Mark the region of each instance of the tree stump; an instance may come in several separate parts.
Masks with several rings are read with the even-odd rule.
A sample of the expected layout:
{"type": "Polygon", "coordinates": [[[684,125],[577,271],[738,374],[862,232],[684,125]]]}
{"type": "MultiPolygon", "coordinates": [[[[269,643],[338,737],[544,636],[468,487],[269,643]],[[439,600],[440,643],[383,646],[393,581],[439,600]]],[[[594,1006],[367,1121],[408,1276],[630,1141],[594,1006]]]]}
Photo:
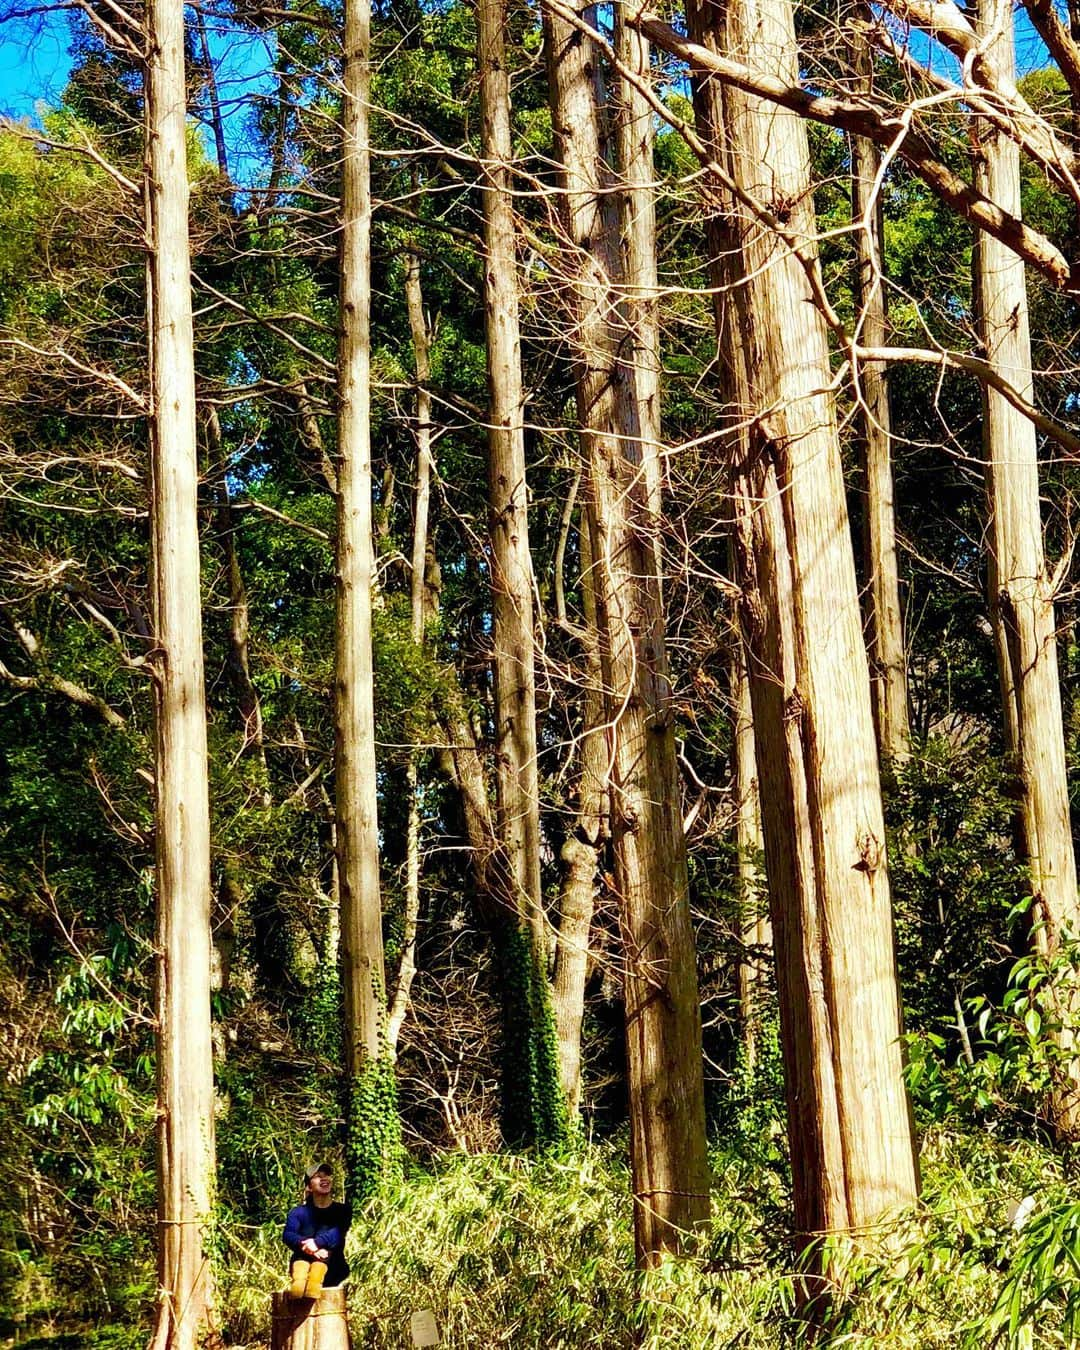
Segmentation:
{"type": "Polygon", "coordinates": [[[320,1300],[294,1299],[285,1291],[272,1294],[272,1325],[271,1350],[349,1350],[350,1342],[347,1319],[346,1292],[343,1286],[324,1289],[320,1300]]]}

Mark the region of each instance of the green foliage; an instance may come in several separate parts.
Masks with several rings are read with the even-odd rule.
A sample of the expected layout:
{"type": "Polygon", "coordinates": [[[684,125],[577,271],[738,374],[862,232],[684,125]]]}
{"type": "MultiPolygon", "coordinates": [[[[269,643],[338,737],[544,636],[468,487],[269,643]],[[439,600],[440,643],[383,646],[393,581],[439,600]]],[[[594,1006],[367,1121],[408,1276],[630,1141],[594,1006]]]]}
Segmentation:
{"type": "Polygon", "coordinates": [[[1069,1250],[1076,1251],[1069,1192],[1059,1157],[1036,1144],[1014,1140],[1004,1143],[987,1134],[931,1130],[922,1149],[923,1195],[916,1213],[903,1217],[874,1244],[834,1243],[832,1252],[844,1297],[837,1303],[830,1345],[883,1346],[928,1350],[957,1346],[977,1350],[996,1345],[1017,1350],[1073,1344],[1067,1329],[1076,1288],[1060,1284],[1060,1271],[1071,1269],[1069,1250]],[[1017,1234],[1013,1219],[1019,1200],[1030,1195],[1036,1217],[1017,1234]]]}
{"type": "Polygon", "coordinates": [[[1012,781],[998,759],[986,753],[982,744],[958,750],[943,739],[933,739],[918,747],[897,773],[887,798],[890,876],[892,881],[901,985],[909,1032],[945,1037],[955,1053],[961,1046],[956,1010],[978,991],[992,993],[1003,981],[1009,950],[1002,946],[1028,892],[1026,872],[1011,847],[1015,807],[1012,781]]]}
{"type": "Polygon", "coordinates": [[[563,1148],[570,1140],[571,1128],[565,1097],[559,1083],[557,1042],[549,986],[525,926],[505,925],[498,938],[499,985],[502,998],[502,1136],[512,1145],[535,1146],[542,1150],[563,1148]]]}
{"type": "MultiPolygon", "coordinates": [[[[356,1227],[350,1251],[354,1345],[373,1348],[407,1346],[409,1313],[420,1306],[433,1309],[446,1347],[496,1345],[512,1336],[514,1346],[568,1350],[593,1346],[611,1350],[641,1346],[648,1350],[703,1350],[724,1345],[740,1327],[762,1326],[762,1345],[780,1345],[743,1298],[745,1278],[707,1271],[707,1260],[655,1271],[640,1287],[632,1271],[632,1214],[621,1150],[589,1146],[571,1158],[450,1157],[432,1174],[412,1174],[356,1227]]],[[[777,1305],[763,1288],[756,1309],[762,1313],[777,1305]]]]}
{"type": "Polygon", "coordinates": [[[778,1016],[774,1010],[757,1028],[754,1061],[750,1061],[743,1045],[738,1048],[733,1071],[711,1120],[711,1134],[719,1140],[738,1139],[743,1154],[756,1157],[764,1168],[784,1167],[784,1075],[778,1016]]]}
{"type": "Polygon", "coordinates": [[[980,1039],[976,1061],[962,1077],[978,1108],[1023,1124],[1045,1120],[1050,1095],[1067,1084],[1075,1027],[1075,1016],[1069,1009],[1080,968],[1080,945],[1072,938],[1048,954],[1032,952],[1013,963],[1000,1004],[981,994],[971,1001],[980,1039]]]}
{"type": "MultiPolygon", "coordinates": [[[[355,1346],[378,1350],[408,1346],[408,1318],[415,1308],[432,1308],[446,1346],[457,1350],[512,1341],[523,1350],[631,1350],[725,1350],[732,1345],[764,1350],[812,1343],[794,1305],[800,1254],[791,1233],[786,1181],[777,1170],[762,1170],[754,1139],[732,1134],[713,1156],[713,1217],[692,1255],[639,1279],[632,1273],[632,1215],[623,1147],[585,1143],[570,1157],[447,1156],[430,1172],[411,1171],[357,1216],[349,1242],[351,1323],[355,1346]]],[[[989,1348],[1069,1345],[1080,1286],[1074,1275],[1080,1217],[1059,1157],[1037,1144],[932,1128],[923,1140],[923,1198],[917,1209],[858,1241],[833,1240],[828,1253],[837,1277],[830,1327],[816,1342],[827,1350],[985,1350],[989,1348]],[[1035,1197],[1036,1209],[1027,1227],[1015,1232],[1010,1215],[1023,1196],[1035,1197]]],[[[278,1224],[256,1232],[227,1227],[233,1260],[223,1272],[223,1305],[241,1312],[228,1328],[232,1338],[255,1342],[266,1333],[269,1289],[281,1286],[282,1254],[278,1224]]]]}
{"type": "MultiPolygon", "coordinates": [[[[64,313],[71,300],[70,289],[79,284],[88,289],[85,267],[86,242],[84,208],[94,198],[115,191],[111,180],[87,159],[73,156],[42,155],[31,139],[5,129],[0,132],[0,321],[11,323],[17,320],[36,326],[64,313]]],[[[77,128],[54,117],[48,130],[62,139],[77,128]]]]}
{"type": "Polygon", "coordinates": [[[1022,1225],[1017,1238],[1007,1245],[1008,1274],[983,1330],[991,1343],[1026,1350],[1034,1344],[1032,1327],[1041,1323],[1041,1344],[1073,1345],[1080,1341],[1080,1206],[1071,1200],[1044,1207],[1027,1223],[1022,1225]]]}
{"type": "Polygon", "coordinates": [[[374,1198],[401,1173],[402,1161],[401,1128],[394,1065],[388,1055],[375,1059],[369,1059],[357,1074],[351,1076],[346,1085],[347,1098],[346,1119],[346,1155],[350,1198],[355,1206],[361,1206],[374,1198]]]}
{"type": "Polygon", "coordinates": [[[26,1123],[56,1137],[67,1123],[80,1122],[97,1127],[108,1116],[128,1130],[144,1126],[152,1113],[153,1063],[147,1044],[139,1054],[124,1036],[130,1011],[110,989],[109,980],[116,976],[115,953],[88,957],[60,980],[54,1001],[62,1013],[59,1029],[63,1039],[57,1049],[47,1050],[29,1064],[26,1077],[29,1100],[26,1123]]]}
{"type": "Polygon", "coordinates": [[[341,1124],[337,1098],[337,1074],[323,1061],[306,1061],[293,1054],[287,1071],[249,1058],[224,1061],[217,1069],[218,1111],[216,1137],[220,1215],[252,1224],[274,1219],[297,1200],[300,1179],[313,1154],[328,1152],[327,1142],[338,1134],[341,1124]]]}
{"type": "Polygon", "coordinates": [[[1080,958],[1074,941],[1064,942],[1050,957],[1029,953],[1013,961],[1008,941],[1026,949],[1031,941],[1029,876],[1011,848],[1016,808],[1013,783],[1005,767],[978,747],[958,751],[943,741],[930,741],[899,770],[889,799],[890,853],[901,980],[907,1013],[907,1082],[920,1114],[929,1121],[991,1119],[1012,1129],[1029,1129],[1046,1118],[1047,1099],[1065,1071],[1060,1034],[1067,1019],[1062,992],[1074,983],[1080,958]]]}
{"type": "Polygon", "coordinates": [[[342,1052],[342,1000],[339,970],[334,962],[321,958],[316,962],[310,982],[297,1007],[293,1018],[300,1043],[306,1049],[332,1063],[340,1063],[342,1052]]]}

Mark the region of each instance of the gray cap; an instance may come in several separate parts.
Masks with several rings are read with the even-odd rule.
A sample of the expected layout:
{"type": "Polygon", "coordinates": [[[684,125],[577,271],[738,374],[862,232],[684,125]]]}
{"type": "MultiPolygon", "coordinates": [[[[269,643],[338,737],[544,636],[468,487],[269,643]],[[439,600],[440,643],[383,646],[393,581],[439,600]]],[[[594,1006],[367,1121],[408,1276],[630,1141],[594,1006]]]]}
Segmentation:
{"type": "Polygon", "coordinates": [[[305,1170],[304,1179],[306,1183],[310,1183],[311,1179],[319,1172],[326,1172],[332,1175],[334,1170],[330,1164],[323,1162],[314,1162],[305,1170]]]}

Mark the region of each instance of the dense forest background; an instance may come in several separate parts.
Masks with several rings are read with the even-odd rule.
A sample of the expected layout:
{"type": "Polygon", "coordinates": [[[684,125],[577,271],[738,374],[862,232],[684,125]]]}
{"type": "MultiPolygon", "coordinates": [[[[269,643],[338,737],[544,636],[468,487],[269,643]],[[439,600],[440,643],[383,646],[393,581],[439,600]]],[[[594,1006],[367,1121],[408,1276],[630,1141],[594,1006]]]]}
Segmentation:
{"type": "MultiPolygon", "coordinates": [[[[374,774],[360,773],[377,806],[378,1015],[370,1079],[347,982],[356,959],[344,882],[341,692],[342,356],[343,9],[332,0],[236,1],[184,11],[200,596],[209,774],[213,1205],[198,1217],[225,1343],[268,1345],[270,1293],[285,1282],[280,1226],[310,1160],[328,1155],[348,1177],[355,1210],[350,1295],[355,1345],[406,1346],[411,1309],[432,1308],[446,1345],[604,1347],[1074,1345],[1080,1336],[1076,892],[1069,814],[1080,786],[1080,679],[1075,550],[1080,17],[1038,0],[1017,12],[1026,70],[1013,81],[1009,6],[737,3],[682,12],[514,3],[502,14],[511,155],[496,171],[491,53],[477,37],[484,4],[378,0],[371,25],[369,301],[374,774]],[[649,1135],[660,1117],[634,1043],[644,1005],[667,1003],[672,1025],[650,1022],[644,1062],[697,1077],[711,1190],[688,1235],[642,1234],[643,1168],[670,1147],[676,1176],[689,1145],[649,1135]],[[643,726],[667,769],[642,789],[679,827],[668,859],[626,849],[645,827],[626,809],[620,728],[643,699],[636,671],[620,686],[617,566],[603,563],[611,517],[625,503],[627,627],[660,634],[659,697],[643,726]],[[784,457],[813,433],[775,427],[797,400],[828,407],[841,496],[826,547],[846,554],[871,655],[842,669],[829,643],[847,592],[814,584],[813,469],[787,471],[784,457]],[[500,282],[516,296],[524,482],[499,502],[493,314],[509,313],[500,282]],[[829,1143],[792,1105],[825,1064],[859,1079],[838,1109],[849,1217],[831,1221],[829,1143]],[[687,984],[668,930],[643,1000],[640,887],[648,868],[692,923],[687,984]],[[893,1185],[858,1131],[855,1097],[895,1124],[907,1093],[919,1158],[893,1185]],[[1031,436],[1037,576],[1001,542],[1021,440],[1031,436]],[[869,792],[840,873],[878,887],[832,905],[830,790],[869,792]],[[753,182],[785,117],[803,138],[806,173],[792,195],[753,182]],[[509,518],[527,559],[523,631],[509,640],[510,565],[498,535],[509,518]],[[535,676],[524,757],[508,732],[507,690],[525,665],[535,676]],[[996,322],[990,305],[994,246],[1020,262],[1020,296],[996,322]],[[798,58],[757,59],[743,32],[789,23],[798,58]],[[850,973],[827,988],[825,1049],[815,1028],[815,955],[850,973]],[[1067,865],[1038,823],[1056,784],[1063,794],[1067,865]],[[996,342],[1030,310],[1030,377],[996,342]],[[885,649],[880,577],[892,557],[898,648],[885,649]],[[604,408],[627,369],[636,375],[636,422],[604,408]],[[1028,640],[1012,575],[1037,583],[1038,631],[1028,640]],[[865,1208],[850,1178],[863,1151],[885,1198],[865,1208]],[[792,274],[811,289],[787,308],[755,290],[792,274]],[[598,468],[606,452],[637,466],[607,497],[598,468]],[[497,200],[510,209],[511,264],[495,262],[497,200]],[[783,503],[785,543],[758,537],[768,502],[783,503]],[[998,141],[1014,148],[1017,201],[995,166],[998,141]],[[655,271],[633,271],[642,236],[655,271]]],[[[161,752],[153,476],[147,140],[152,7],[92,0],[67,13],[72,69],[58,106],[0,126],[0,1112],[0,1340],[24,1347],[141,1347],[161,1315],[159,1126],[168,1113],[159,1066],[161,752]]],[[[3,5],[0,18],[34,50],[33,6],[3,5]]]]}

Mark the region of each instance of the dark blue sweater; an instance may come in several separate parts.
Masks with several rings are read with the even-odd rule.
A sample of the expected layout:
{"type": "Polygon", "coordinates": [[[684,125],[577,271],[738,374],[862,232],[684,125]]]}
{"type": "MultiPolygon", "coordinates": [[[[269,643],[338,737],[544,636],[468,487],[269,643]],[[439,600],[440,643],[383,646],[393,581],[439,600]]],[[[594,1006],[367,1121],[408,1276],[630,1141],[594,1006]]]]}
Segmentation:
{"type": "Polygon", "coordinates": [[[351,1219],[349,1205],[332,1201],[327,1207],[318,1208],[310,1197],[303,1204],[290,1210],[283,1233],[283,1241],[293,1254],[290,1264],[297,1259],[310,1259],[301,1249],[301,1243],[308,1238],[314,1239],[318,1246],[328,1250],[326,1286],[340,1285],[350,1271],[344,1256],[344,1243],[351,1219]]]}

